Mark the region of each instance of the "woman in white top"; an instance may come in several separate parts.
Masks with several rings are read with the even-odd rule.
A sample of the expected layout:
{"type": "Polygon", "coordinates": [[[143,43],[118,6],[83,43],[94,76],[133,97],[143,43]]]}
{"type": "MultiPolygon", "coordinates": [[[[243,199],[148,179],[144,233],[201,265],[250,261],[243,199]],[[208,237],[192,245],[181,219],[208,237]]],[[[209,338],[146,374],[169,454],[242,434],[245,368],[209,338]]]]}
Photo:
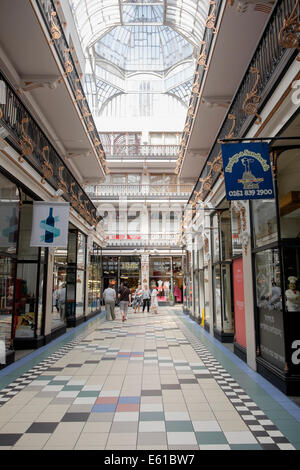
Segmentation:
{"type": "Polygon", "coordinates": [[[135,292],[134,300],[132,305],[134,308],[134,312],[135,314],[138,309],[138,313],[140,313],[140,310],[142,302],[143,291],[141,285],[142,284],[138,284],[138,286],[135,292]]]}
{"type": "Polygon", "coordinates": [[[158,306],[157,291],[156,287],[152,290],[151,297],[151,304],[153,312],[156,314],[158,313],[158,306]]]}

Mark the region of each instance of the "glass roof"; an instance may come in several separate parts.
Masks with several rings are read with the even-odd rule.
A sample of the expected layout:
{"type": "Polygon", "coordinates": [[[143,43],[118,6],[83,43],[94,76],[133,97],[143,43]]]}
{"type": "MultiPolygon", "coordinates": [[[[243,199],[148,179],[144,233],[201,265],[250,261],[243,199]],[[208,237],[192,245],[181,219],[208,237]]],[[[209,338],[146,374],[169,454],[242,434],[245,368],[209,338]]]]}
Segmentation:
{"type": "Polygon", "coordinates": [[[104,36],[95,46],[96,51],[99,56],[117,65],[127,71],[135,71],[152,70],[163,71],[168,69],[179,62],[192,56],[194,47],[175,31],[167,26],[150,26],[118,26],[104,36]]]}
{"type": "Polygon", "coordinates": [[[162,105],[172,113],[184,114],[189,102],[195,66],[195,61],[200,49],[211,0],[69,0],[77,27],[83,50],[89,64],[85,77],[85,87],[89,102],[95,115],[127,116],[151,116],[160,111],[162,105]]]}
{"type": "Polygon", "coordinates": [[[106,0],[70,0],[71,5],[82,43],[84,49],[91,46],[113,27],[130,25],[135,24],[143,25],[152,24],[170,26],[189,41],[195,47],[200,45],[202,39],[209,6],[209,0],[164,0],[160,1],[106,0]]]}

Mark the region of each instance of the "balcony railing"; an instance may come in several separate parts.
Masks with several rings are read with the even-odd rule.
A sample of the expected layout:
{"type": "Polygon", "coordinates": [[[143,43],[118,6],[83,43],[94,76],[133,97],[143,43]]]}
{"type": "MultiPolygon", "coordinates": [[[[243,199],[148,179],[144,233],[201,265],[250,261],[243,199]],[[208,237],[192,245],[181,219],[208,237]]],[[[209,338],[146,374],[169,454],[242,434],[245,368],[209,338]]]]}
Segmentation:
{"type": "Polygon", "coordinates": [[[94,121],[82,86],[81,81],[76,69],[67,40],[64,33],[63,28],[58,17],[53,0],[36,0],[38,6],[44,20],[45,24],[52,39],[53,44],[57,53],[73,94],[74,99],[77,104],[79,110],[86,127],[86,129],[90,136],[98,156],[105,169],[106,169],[105,155],[103,147],[94,121]]]}
{"type": "Polygon", "coordinates": [[[237,91],[218,135],[192,193],[189,202],[194,202],[196,197],[204,200],[219,177],[222,170],[220,140],[227,138],[244,137],[255,121],[259,125],[261,121],[260,113],[272,92],[273,87],[277,84],[291,62],[297,55],[296,39],[297,35],[289,31],[286,19],[290,17],[296,5],[295,0],[283,0],[278,2],[273,11],[252,59],[237,91]],[[286,48],[282,44],[281,38],[286,34],[286,48]]]}
{"type": "Polygon", "coordinates": [[[0,125],[4,128],[6,132],[2,132],[2,137],[20,154],[19,161],[26,160],[41,176],[41,183],[48,182],[54,189],[62,191],[63,196],[84,219],[92,225],[96,225],[102,217],[96,216],[97,209],[67,167],[62,159],[14,90],[4,75],[0,71],[0,87],[1,91],[0,116],[0,125]]]}
{"type": "Polygon", "coordinates": [[[178,241],[178,233],[170,232],[172,233],[168,233],[158,232],[160,233],[144,234],[138,234],[116,235],[107,235],[106,238],[107,243],[107,247],[131,246],[138,247],[142,247],[146,246],[157,247],[176,246],[178,241]]]}
{"type": "Polygon", "coordinates": [[[138,144],[134,145],[104,145],[105,154],[107,159],[150,159],[177,159],[178,153],[180,146],[178,145],[141,145],[138,144]]]}
{"type": "Polygon", "coordinates": [[[90,185],[85,187],[85,190],[89,195],[91,199],[99,199],[104,196],[106,197],[109,196],[182,196],[189,197],[193,188],[192,184],[181,185],[173,184],[157,185],[135,184],[128,185],[124,184],[115,185],[111,184],[104,184],[100,185],[92,186],[90,185]]]}

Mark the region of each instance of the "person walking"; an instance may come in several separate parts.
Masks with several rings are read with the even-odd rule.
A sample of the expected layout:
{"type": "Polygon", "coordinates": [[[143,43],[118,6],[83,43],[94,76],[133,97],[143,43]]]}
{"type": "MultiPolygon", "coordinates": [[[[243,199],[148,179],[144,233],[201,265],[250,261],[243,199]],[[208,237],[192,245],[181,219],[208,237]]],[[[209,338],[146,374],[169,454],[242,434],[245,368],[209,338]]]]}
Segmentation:
{"type": "Polygon", "coordinates": [[[153,313],[157,314],[158,312],[158,304],[157,293],[157,289],[158,288],[154,287],[151,294],[151,306],[153,313]]]}
{"type": "Polygon", "coordinates": [[[134,309],[134,313],[136,313],[138,309],[138,314],[139,312],[140,314],[140,309],[142,301],[142,292],[143,292],[141,284],[138,284],[138,286],[136,290],[134,295],[134,299],[132,305],[134,309]]]}
{"type": "Polygon", "coordinates": [[[149,289],[147,283],[144,287],[144,289],[142,291],[143,309],[143,313],[147,304],[147,311],[149,314],[150,305],[151,293],[149,289]]]}
{"type": "Polygon", "coordinates": [[[115,310],[116,292],[114,288],[113,289],[113,285],[110,281],[108,288],[105,289],[103,293],[103,297],[105,305],[106,315],[106,319],[108,322],[111,318],[111,320],[115,320],[116,317],[114,311],[115,310]]]}
{"type": "Polygon", "coordinates": [[[127,317],[128,309],[128,307],[131,302],[131,294],[130,290],[125,282],[121,284],[118,295],[120,300],[120,310],[122,317],[122,322],[126,321],[127,317]]]}

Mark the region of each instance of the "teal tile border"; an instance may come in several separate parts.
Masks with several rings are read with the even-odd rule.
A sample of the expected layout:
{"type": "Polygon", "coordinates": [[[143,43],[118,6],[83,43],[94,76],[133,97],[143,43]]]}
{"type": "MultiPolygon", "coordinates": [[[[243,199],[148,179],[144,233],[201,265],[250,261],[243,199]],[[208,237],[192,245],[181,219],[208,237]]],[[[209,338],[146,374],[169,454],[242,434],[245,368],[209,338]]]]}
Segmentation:
{"type": "Polygon", "coordinates": [[[278,428],[290,441],[298,451],[300,449],[300,408],[284,394],[246,364],[220,342],[213,337],[203,328],[189,317],[181,312],[174,312],[183,323],[203,344],[214,356],[220,363],[241,386],[245,391],[278,428]]]}
{"type": "Polygon", "coordinates": [[[94,322],[101,321],[101,322],[105,320],[105,312],[102,311],[85,322],[71,329],[61,336],[52,341],[48,344],[30,353],[21,359],[14,362],[0,371],[0,391],[17,378],[48,357],[58,349],[67,343],[77,338],[78,335],[84,333],[84,330],[90,328],[94,322]]]}

